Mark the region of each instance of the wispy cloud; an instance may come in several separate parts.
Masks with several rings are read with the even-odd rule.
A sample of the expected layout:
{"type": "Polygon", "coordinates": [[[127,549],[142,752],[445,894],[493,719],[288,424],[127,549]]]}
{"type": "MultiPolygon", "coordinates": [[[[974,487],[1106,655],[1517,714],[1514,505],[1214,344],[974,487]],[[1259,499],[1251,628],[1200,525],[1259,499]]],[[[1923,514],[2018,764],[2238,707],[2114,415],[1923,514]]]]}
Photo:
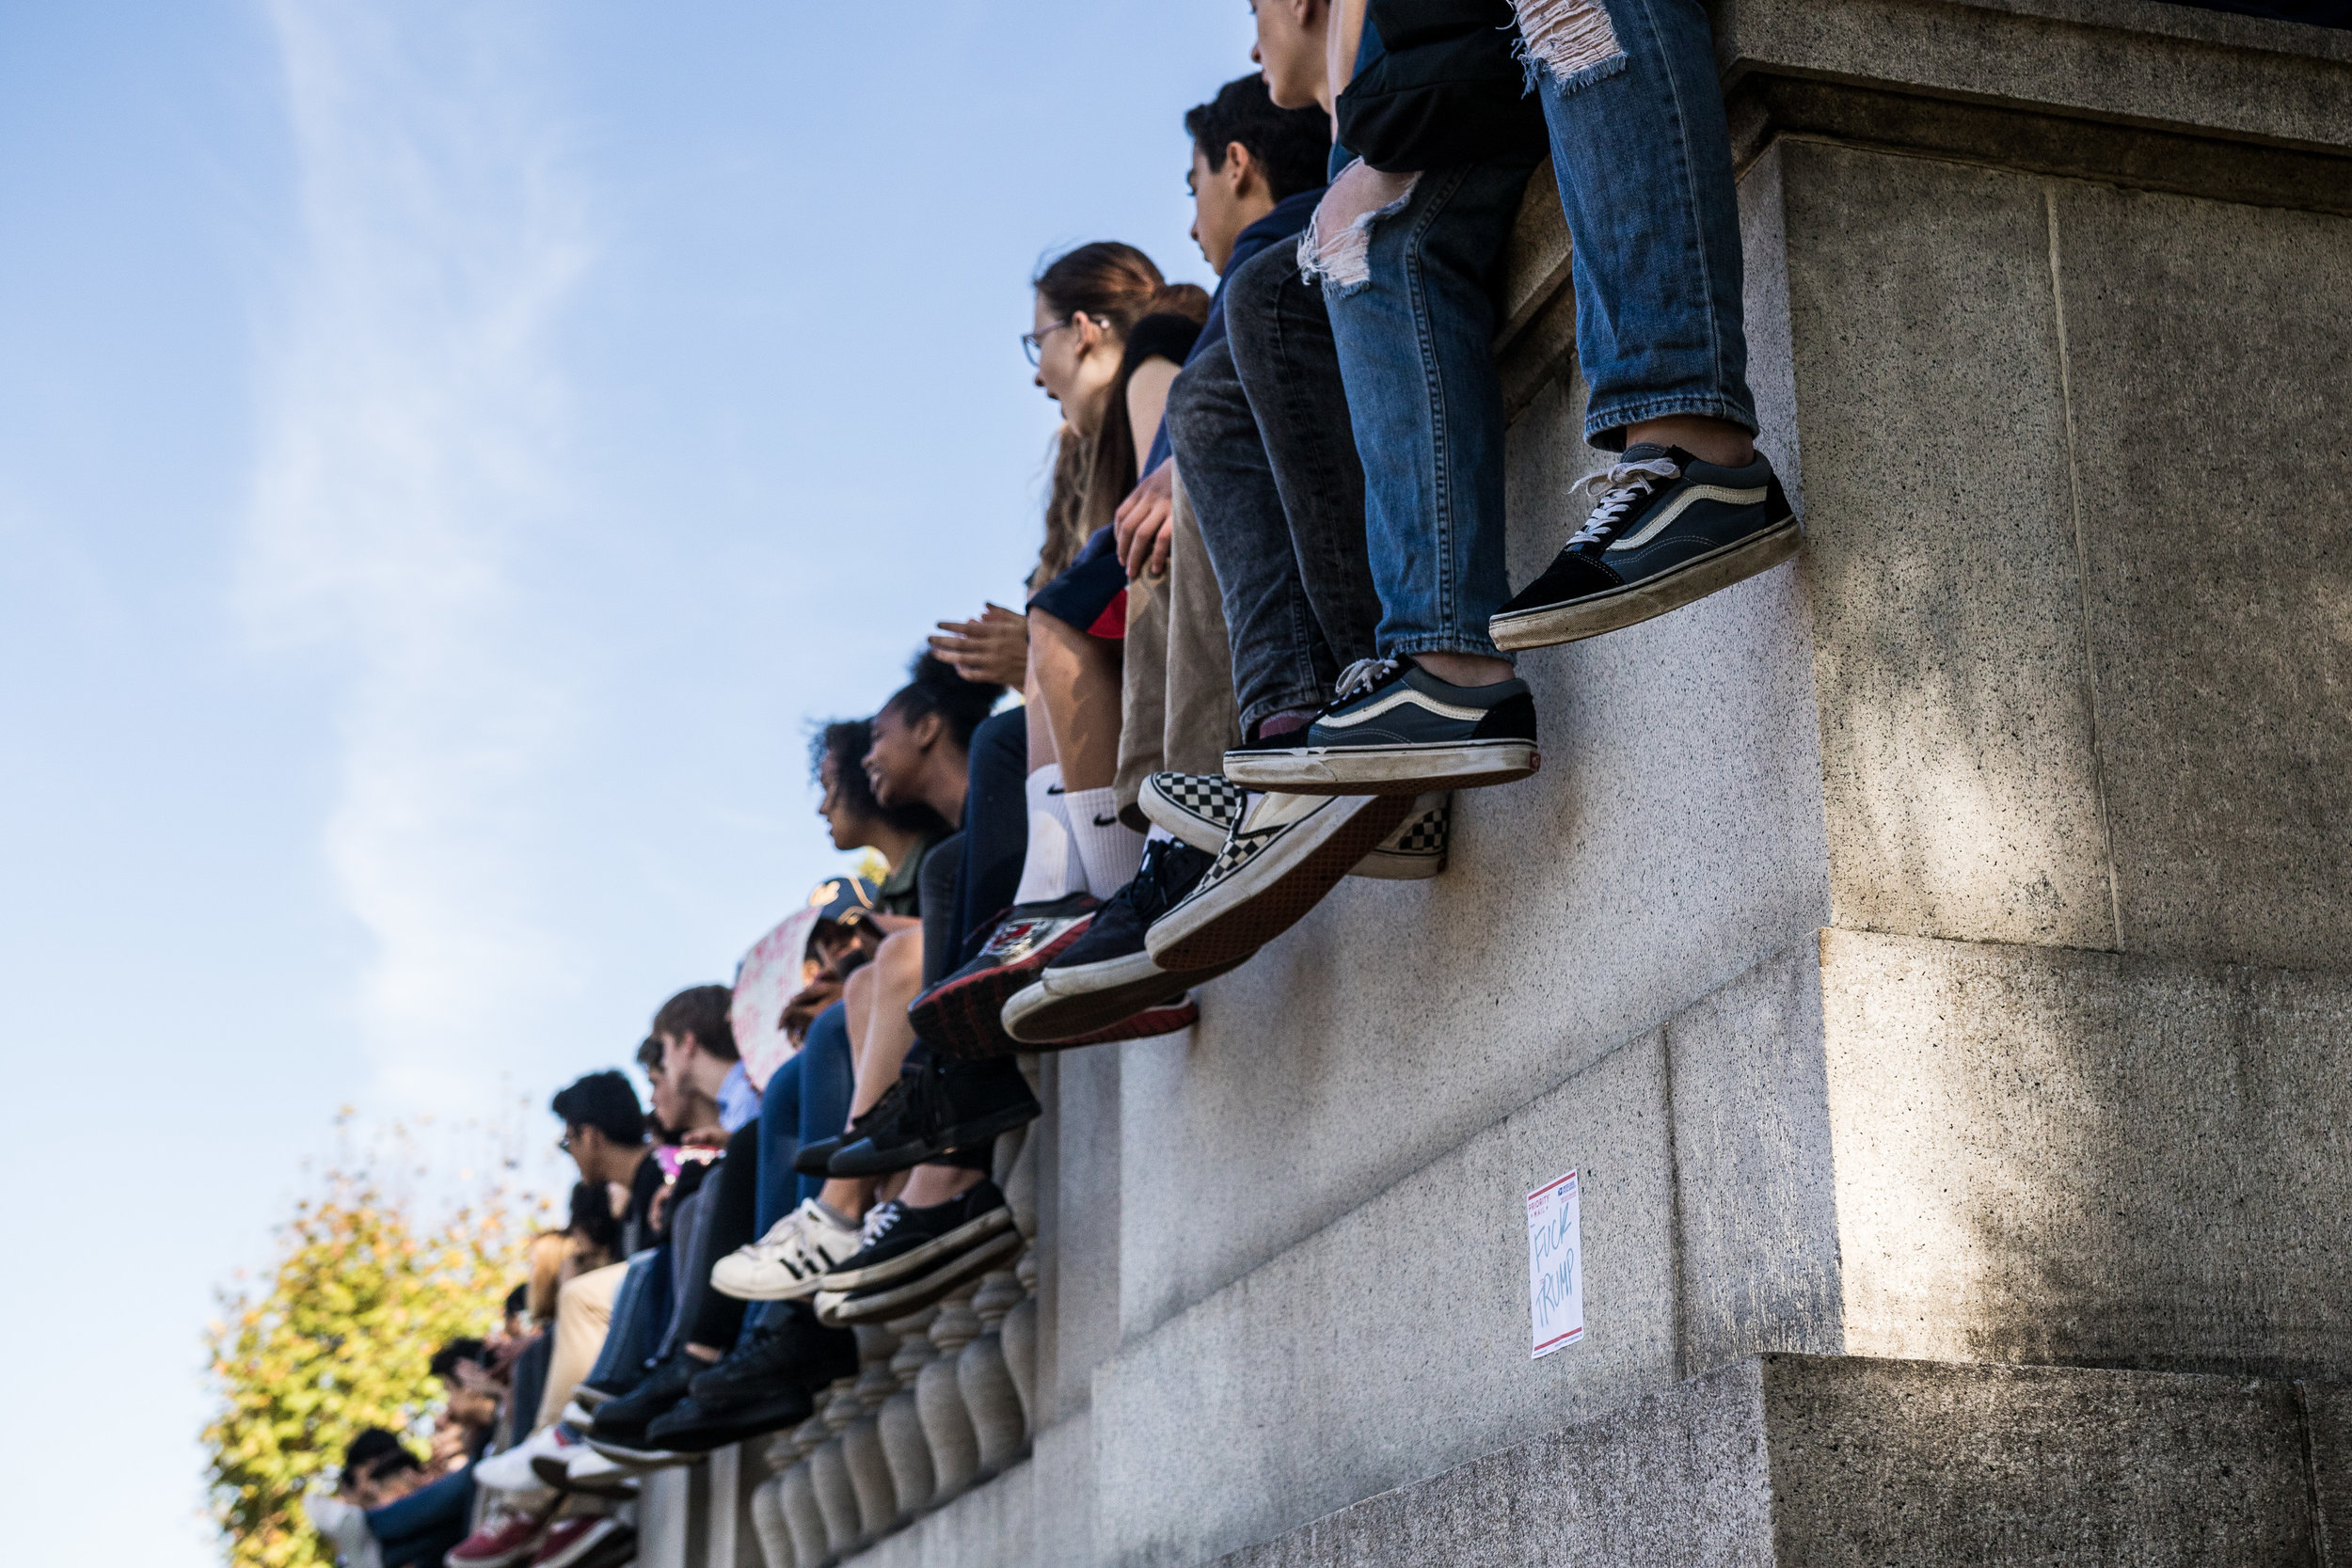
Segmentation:
{"type": "Polygon", "coordinates": [[[297,162],[305,252],[265,330],[266,389],[241,592],[243,612],[266,646],[325,665],[336,682],[342,783],[324,842],[341,895],[375,946],[353,1003],[361,1038],[392,1105],[481,1101],[534,991],[561,979],[562,958],[532,902],[527,867],[571,703],[557,658],[535,630],[530,571],[561,508],[566,402],[550,341],[589,257],[584,208],[544,85],[546,11],[533,5],[362,0],[271,0],[297,162]]]}

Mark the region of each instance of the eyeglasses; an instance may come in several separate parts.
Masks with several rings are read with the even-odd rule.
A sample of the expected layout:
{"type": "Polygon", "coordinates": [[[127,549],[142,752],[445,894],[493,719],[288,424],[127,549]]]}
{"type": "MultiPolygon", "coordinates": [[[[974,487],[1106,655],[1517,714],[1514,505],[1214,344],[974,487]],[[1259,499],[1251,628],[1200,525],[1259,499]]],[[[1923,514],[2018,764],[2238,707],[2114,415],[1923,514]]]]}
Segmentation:
{"type": "Polygon", "coordinates": [[[1079,320],[1079,315],[1073,315],[1051,324],[1042,329],[1023,334],[1021,340],[1027,360],[1032,366],[1039,364],[1044,339],[1053,333],[1072,325],[1079,320]]]}
{"type": "Polygon", "coordinates": [[[569,1155],[572,1151],[572,1141],[568,1132],[558,1139],[556,1146],[560,1153],[569,1155]]]}

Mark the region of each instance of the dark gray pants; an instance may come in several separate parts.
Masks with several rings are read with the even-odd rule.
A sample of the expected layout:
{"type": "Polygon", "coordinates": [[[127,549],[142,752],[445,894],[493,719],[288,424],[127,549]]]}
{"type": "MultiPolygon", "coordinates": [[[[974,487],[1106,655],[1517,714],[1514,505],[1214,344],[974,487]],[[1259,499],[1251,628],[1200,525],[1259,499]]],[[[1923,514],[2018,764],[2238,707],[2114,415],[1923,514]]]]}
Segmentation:
{"type": "Polygon", "coordinates": [[[1233,682],[1244,736],[1278,710],[1320,707],[1345,664],[1373,656],[1381,609],[1367,560],[1363,479],[1322,292],[1300,277],[1291,245],[1273,246],[1236,270],[1223,284],[1228,337],[1189,364],[1171,388],[1166,418],[1178,466],[1216,577],[1232,650],[1233,682]]]}

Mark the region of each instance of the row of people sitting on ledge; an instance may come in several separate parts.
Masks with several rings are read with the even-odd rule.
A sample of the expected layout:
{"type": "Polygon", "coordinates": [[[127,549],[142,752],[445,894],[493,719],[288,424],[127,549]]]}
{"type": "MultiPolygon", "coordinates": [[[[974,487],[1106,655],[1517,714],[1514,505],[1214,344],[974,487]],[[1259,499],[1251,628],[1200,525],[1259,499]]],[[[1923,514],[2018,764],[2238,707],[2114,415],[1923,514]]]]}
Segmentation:
{"type": "MultiPolygon", "coordinates": [[[[1133,245],[1085,244],[1041,268],[1024,348],[1062,419],[1044,535],[1024,606],[942,623],[905,685],[870,718],[824,729],[816,762],[834,845],[879,855],[887,879],[822,889],[807,962],[821,973],[771,1019],[718,986],[682,993],[659,1014],[644,1061],[673,1091],[708,1097],[723,1139],[692,1230],[566,1288],[610,1292],[596,1367],[506,1465],[576,1491],[797,1423],[855,1359],[850,1325],[907,1316],[1012,1257],[1023,1243],[989,1170],[995,1139],[1041,1114],[1016,1054],[1168,1034],[1198,1017],[1197,987],[1246,962],[1349,876],[1431,877],[1444,868],[1453,790],[1511,784],[1538,768],[1535,705],[1513,656],[1637,625],[1792,556],[1799,525],[1753,435],[1732,164],[1708,22],[1700,0],[1255,0],[1257,71],[1186,113],[1197,242],[1219,279],[1215,294],[1175,284],[1133,245]],[[1571,236],[1586,440],[1607,453],[1581,523],[1545,571],[1514,594],[1503,562],[1503,404],[1493,354],[1502,257],[1531,175],[1549,153],[1571,236]],[[738,1058],[737,1032],[784,1028],[797,1048],[755,1073],[738,1058]]],[[[583,1180],[639,1194],[654,1154],[624,1080],[586,1078],[556,1099],[583,1180]]],[[[451,1555],[450,1562],[496,1568],[524,1531],[451,1555]]]]}

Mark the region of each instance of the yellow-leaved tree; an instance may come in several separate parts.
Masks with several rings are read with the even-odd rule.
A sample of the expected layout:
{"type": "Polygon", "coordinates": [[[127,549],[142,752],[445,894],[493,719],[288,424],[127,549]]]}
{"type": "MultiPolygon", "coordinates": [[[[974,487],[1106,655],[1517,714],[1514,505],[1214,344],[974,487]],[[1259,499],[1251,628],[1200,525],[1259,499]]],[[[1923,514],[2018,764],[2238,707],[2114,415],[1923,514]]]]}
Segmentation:
{"type": "Polygon", "coordinates": [[[222,1317],[209,1331],[210,1370],[221,1404],[203,1435],[213,1507],[232,1568],[307,1568],[333,1560],[294,1506],[314,1477],[334,1470],[350,1437],[371,1426],[405,1432],[417,1426],[441,1394],[427,1367],[434,1353],[450,1338],[483,1335],[497,1323],[522,1241],[515,1217],[524,1208],[499,1194],[421,1229],[411,1199],[387,1198],[367,1174],[327,1171],[324,1196],[300,1202],[281,1233],[279,1259],[264,1292],[222,1292],[222,1317]]]}

